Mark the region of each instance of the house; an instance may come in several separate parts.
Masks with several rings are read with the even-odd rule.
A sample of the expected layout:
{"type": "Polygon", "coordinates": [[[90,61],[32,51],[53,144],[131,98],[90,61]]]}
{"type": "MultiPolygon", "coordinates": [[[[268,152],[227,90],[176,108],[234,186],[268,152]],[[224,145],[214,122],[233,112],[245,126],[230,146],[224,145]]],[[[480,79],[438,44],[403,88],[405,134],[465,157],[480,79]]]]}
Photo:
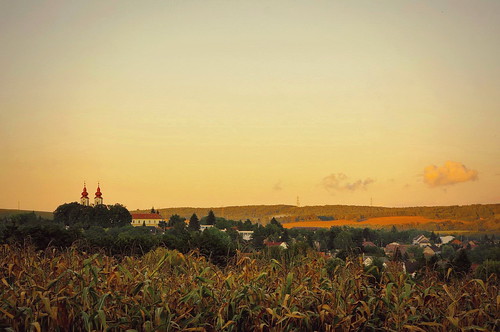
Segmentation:
{"type": "Polygon", "coordinates": [[[280,247],[287,250],[288,246],[286,242],[273,242],[267,241],[269,242],[265,242],[266,247],[280,247]]]}
{"type": "Polygon", "coordinates": [[[472,250],[479,246],[478,245],[475,241],[468,241],[463,244],[463,248],[466,249],[470,249],[472,250]]]}
{"type": "Polygon", "coordinates": [[[386,255],[393,255],[396,251],[397,249],[401,247],[401,245],[400,244],[396,242],[391,242],[393,243],[389,243],[384,249],[384,253],[385,251],[386,255]]]}
{"type": "Polygon", "coordinates": [[[428,258],[435,255],[436,253],[433,248],[429,247],[431,246],[427,246],[423,249],[423,253],[426,258],[428,258]]]}
{"type": "Polygon", "coordinates": [[[450,235],[446,236],[444,236],[440,237],[441,243],[442,245],[447,244],[455,239],[455,237],[450,235]]]}
{"type": "Polygon", "coordinates": [[[238,231],[240,230],[236,231],[242,236],[243,240],[250,241],[252,239],[253,235],[253,231],[238,231]]]}
{"type": "Polygon", "coordinates": [[[370,247],[376,247],[376,246],[373,242],[364,240],[362,244],[363,248],[370,247]]]}
{"type": "Polygon", "coordinates": [[[452,245],[457,246],[461,246],[463,245],[462,241],[458,240],[459,239],[455,239],[449,243],[452,245]]]}
{"type": "Polygon", "coordinates": [[[165,221],[160,214],[156,213],[131,213],[132,219],[132,226],[149,226],[158,227],[160,226],[160,222],[165,221]]]}
{"type": "Polygon", "coordinates": [[[413,245],[417,245],[421,247],[430,246],[431,244],[429,239],[423,235],[418,235],[420,236],[415,237],[412,242],[413,245]]]}
{"type": "Polygon", "coordinates": [[[210,228],[214,227],[214,225],[200,225],[200,231],[202,232],[207,229],[210,228]]]}

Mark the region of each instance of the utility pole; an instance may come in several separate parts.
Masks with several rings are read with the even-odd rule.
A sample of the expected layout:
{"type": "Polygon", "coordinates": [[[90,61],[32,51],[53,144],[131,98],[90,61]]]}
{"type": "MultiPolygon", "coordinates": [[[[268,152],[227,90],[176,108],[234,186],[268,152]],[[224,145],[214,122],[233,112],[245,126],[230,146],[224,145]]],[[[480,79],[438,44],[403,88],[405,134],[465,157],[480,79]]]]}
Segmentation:
{"type": "Polygon", "coordinates": [[[296,206],[299,207],[300,207],[300,205],[299,196],[297,196],[296,206]]]}

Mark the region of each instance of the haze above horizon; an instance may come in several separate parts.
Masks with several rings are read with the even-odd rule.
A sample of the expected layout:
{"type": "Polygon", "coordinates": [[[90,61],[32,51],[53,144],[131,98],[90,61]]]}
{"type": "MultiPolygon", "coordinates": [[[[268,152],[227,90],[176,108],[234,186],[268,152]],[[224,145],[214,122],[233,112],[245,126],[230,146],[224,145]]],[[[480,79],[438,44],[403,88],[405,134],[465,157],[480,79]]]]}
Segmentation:
{"type": "Polygon", "coordinates": [[[99,181],[106,204],[121,203],[133,210],[151,207],[196,206],[210,207],[221,206],[295,204],[298,195],[301,205],[353,205],[404,206],[486,204],[500,202],[499,132],[500,98],[500,2],[490,1],[348,1],[275,1],[271,3],[242,1],[82,2],[0,1],[0,156],[1,207],[51,211],[64,202],[78,201],[85,180],[92,200],[99,181]]]}

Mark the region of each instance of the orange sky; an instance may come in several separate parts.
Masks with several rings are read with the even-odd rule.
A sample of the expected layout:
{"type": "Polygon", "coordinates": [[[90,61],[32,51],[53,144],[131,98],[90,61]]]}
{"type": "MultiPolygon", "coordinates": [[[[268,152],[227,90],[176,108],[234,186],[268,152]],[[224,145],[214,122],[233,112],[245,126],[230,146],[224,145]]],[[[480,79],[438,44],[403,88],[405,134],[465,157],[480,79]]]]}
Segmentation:
{"type": "Polygon", "coordinates": [[[161,1],[148,3],[133,1],[87,1],[70,3],[56,0],[46,2],[0,1],[0,157],[0,208],[20,208],[52,211],[61,203],[79,200],[83,180],[92,194],[100,181],[105,203],[123,202],[129,209],[180,206],[211,206],[261,204],[295,204],[298,194],[302,205],[345,204],[395,206],[500,203],[499,127],[500,103],[500,1],[272,1],[161,1]]]}

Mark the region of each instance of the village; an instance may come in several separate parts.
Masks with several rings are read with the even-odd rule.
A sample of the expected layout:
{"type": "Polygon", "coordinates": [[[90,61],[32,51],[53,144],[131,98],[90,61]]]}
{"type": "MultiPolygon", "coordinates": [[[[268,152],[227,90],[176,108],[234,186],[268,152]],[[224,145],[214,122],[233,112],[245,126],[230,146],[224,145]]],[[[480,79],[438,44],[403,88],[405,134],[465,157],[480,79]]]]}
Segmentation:
{"type": "Polygon", "coordinates": [[[232,221],[217,217],[210,222],[208,216],[200,220],[199,228],[190,226],[193,221],[193,217],[189,220],[176,216],[172,216],[167,220],[158,211],[153,208],[150,213],[132,213],[132,225],[136,227],[147,227],[154,233],[164,233],[172,230],[176,227],[176,223],[181,221],[187,229],[196,229],[202,232],[211,229],[216,229],[224,233],[232,234],[230,238],[237,243],[239,249],[250,253],[255,250],[272,249],[276,252],[285,251],[294,246],[305,244],[325,258],[340,259],[344,260],[348,256],[355,256],[360,258],[365,267],[377,266],[381,269],[396,265],[405,272],[415,277],[417,272],[425,266],[443,270],[450,266],[451,262],[458,259],[465,260],[466,272],[475,272],[489,256],[476,253],[476,249],[496,247],[495,236],[470,236],[442,234],[438,235],[433,232],[415,230],[400,232],[394,227],[390,230],[381,230],[359,229],[347,227],[334,227],[330,230],[326,229],[306,227],[297,227],[286,230],[274,217],[267,226],[232,221]],[[407,234],[415,234],[411,238],[407,234]]]}

